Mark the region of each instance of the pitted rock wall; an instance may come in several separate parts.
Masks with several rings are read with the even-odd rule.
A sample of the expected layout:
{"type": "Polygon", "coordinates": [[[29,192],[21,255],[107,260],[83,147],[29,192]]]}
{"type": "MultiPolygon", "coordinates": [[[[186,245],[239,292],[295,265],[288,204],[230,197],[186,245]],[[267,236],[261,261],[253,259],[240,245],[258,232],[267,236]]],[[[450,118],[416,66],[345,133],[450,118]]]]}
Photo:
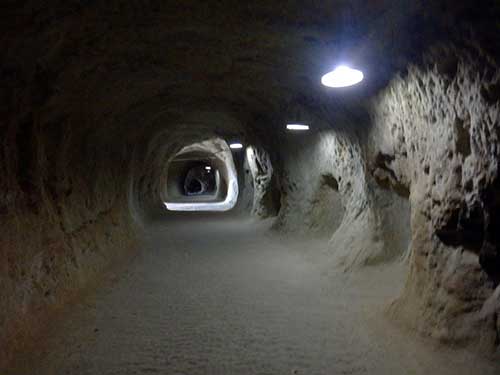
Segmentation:
{"type": "Polygon", "coordinates": [[[373,125],[367,142],[368,158],[371,162],[371,172],[377,181],[387,184],[395,191],[407,189],[410,194],[412,239],[409,275],[403,295],[393,306],[392,311],[407,324],[428,335],[453,344],[474,344],[483,351],[490,351],[499,345],[498,314],[498,296],[494,297],[493,292],[499,281],[500,259],[498,236],[498,183],[500,140],[500,72],[497,65],[478,49],[466,51],[447,48],[441,48],[428,55],[425,65],[410,68],[407,75],[394,80],[372,103],[373,125]],[[483,308],[488,301],[489,309],[483,308]]]}
{"type": "Polygon", "coordinates": [[[406,198],[402,198],[390,191],[385,190],[373,183],[371,176],[367,172],[364,152],[358,139],[354,134],[344,131],[329,130],[324,127],[303,136],[293,134],[288,137],[287,150],[281,163],[280,185],[282,190],[281,209],[275,227],[280,230],[324,236],[329,239],[328,251],[332,254],[331,261],[335,267],[341,266],[346,269],[402,257],[408,248],[409,234],[408,228],[409,208],[406,198]],[[396,220],[391,219],[396,216],[396,220]]]}

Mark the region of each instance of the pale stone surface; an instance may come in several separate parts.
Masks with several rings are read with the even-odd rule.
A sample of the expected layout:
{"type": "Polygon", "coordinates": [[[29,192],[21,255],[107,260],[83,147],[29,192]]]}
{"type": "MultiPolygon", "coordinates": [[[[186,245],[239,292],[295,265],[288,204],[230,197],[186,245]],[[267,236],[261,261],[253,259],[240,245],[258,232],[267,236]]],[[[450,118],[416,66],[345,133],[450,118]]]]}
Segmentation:
{"type": "Polygon", "coordinates": [[[282,183],[282,206],[276,227],[283,230],[308,232],[317,220],[324,222],[323,209],[325,204],[338,215],[331,217],[324,233],[331,236],[329,249],[333,266],[341,266],[346,269],[402,257],[410,263],[409,277],[403,294],[391,310],[393,316],[422,333],[451,344],[468,345],[483,353],[491,353],[498,345],[499,332],[495,328],[497,313],[496,309],[480,310],[498,282],[499,258],[497,234],[498,217],[499,104],[498,87],[500,75],[497,65],[479,50],[464,50],[440,47],[426,56],[426,61],[420,68],[412,66],[404,77],[396,79],[367,106],[370,117],[367,126],[368,132],[357,138],[351,131],[333,131],[321,130],[302,139],[293,139],[289,144],[283,160],[282,183]],[[327,200],[317,200],[325,176],[332,176],[338,189],[337,201],[345,208],[345,212],[327,200]]]}
{"type": "Polygon", "coordinates": [[[408,227],[409,215],[407,200],[392,193],[383,191],[372,182],[366,172],[367,167],[359,141],[351,135],[336,131],[323,130],[300,139],[293,138],[285,155],[282,183],[282,206],[276,227],[283,230],[298,231],[320,231],[331,238],[329,247],[332,255],[332,265],[350,268],[395,259],[404,255],[408,247],[409,235],[408,227]]]}
{"type": "Polygon", "coordinates": [[[246,159],[252,177],[253,193],[253,199],[251,213],[256,216],[262,218],[266,218],[271,216],[275,216],[278,210],[277,203],[278,198],[275,194],[275,187],[273,184],[275,177],[270,156],[262,147],[250,146],[246,150],[246,159]]]}
{"type": "Polygon", "coordinates": [[[412,241],[409,278],[403,294],[394,307],[395,312],[417,329],[441,340],[455,344],[472,344],[482,351],[491,351],[498,343],[499,332],[494,332],[496,313],[480,314],[481,308],[492,292],[498,270],[495,265],[499,256],[496,238],[498,205],[495,200],[497,195],[499,148],[499,97],[491,96],[500,81],[500,72],[497,66],[482,55],[480,50],[464,51],[442,48],[428,58],[428,64],[420,68],[412,67],[404,78],[396,79],[373,103],[373,124],[368,143],[368,158],[373,160],[379,155],[385,155],[385,168],[390,174],[389,179],[392,186],[405,186],[410,192],[412,241]],[[489,258],[480,262],[486,245],[493,249],[489,258]],[[450,75],[441,69],[444,63],[455,66],[450,75]]]}

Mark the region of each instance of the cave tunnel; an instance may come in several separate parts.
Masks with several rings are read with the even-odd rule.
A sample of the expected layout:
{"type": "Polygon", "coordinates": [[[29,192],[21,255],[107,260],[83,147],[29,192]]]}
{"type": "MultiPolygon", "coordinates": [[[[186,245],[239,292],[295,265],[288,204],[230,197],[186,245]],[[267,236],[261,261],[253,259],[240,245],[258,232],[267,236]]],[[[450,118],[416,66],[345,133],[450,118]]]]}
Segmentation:
{"type": "Polygon", "coordinates": [[[165,207],[172,211],[229,211],[235,206],[238,196],[238,184],[237,175],[230,147],[224,140],[215,138],[210,140],[185,146],[174,158],[169,164],[166,183],[167,189],[165,207]]]}
{"type": "Polygon", "coordinates": [[[4,0],[0,6],[0,119],[0,374],[48,374],[500,374],[500,166],[500,4],[495,0],[267,1],[130,0],[122,1],[4,0]]]}

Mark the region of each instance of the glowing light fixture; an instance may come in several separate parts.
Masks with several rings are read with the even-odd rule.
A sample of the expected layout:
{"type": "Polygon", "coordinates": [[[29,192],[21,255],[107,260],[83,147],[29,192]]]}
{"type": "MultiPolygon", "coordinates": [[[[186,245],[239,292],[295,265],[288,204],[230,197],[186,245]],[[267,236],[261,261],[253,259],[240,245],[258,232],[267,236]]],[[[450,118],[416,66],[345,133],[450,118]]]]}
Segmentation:
{"type": "Polygon", "coordinates": [[[288,130],[301,131],[309,130],[309,126],[304,124],[287,124],[286,126],[288,130]]]}
{"type": "Polygon", "coordinates": [[[207,171],[211,171],[212,167],[211,169],[211,166],[205,166],[205,170],[207,171]]]}
{"type": "Polygon", "coordinates": [[[231,143],[230,146],[231,149],[239,149],[243,148],[243,145],[240,143],[238,143],[234,142],[236,143],[231,143]]]}
{"type": "Polygon", "coordinates": [[[353,69],[343,65],[336,68],[332,71],[322,76],[321,82],[324,86],[336,88],[352,86],[360,82],[364,79],[363,73],[359,70],[353,69]]]}

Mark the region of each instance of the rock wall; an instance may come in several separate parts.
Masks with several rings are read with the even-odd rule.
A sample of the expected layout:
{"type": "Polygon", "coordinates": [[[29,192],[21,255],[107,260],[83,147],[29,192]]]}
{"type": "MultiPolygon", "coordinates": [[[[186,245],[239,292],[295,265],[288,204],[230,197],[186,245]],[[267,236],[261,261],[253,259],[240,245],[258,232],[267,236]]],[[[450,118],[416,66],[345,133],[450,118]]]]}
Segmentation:
{"type": "Polygon", "coordinates": [[[500,244],[498,235],[500,191],[499,179],[500,125],[500,72],[496,62],[471,43],[467,48],[437,46],[428,51],[419,66],[412,65],[368,103],[369,120],[361,127],[352,121],[332,131],[327,128],[328,116],[316,121],[311,132],[299,135],[291,134],[283,141],[284,150],[278,164],[281,193],[281,209],[275,226],[277,230],[328,236],[332,266],[346,269],[397,259],[408,261],[409,275],[403,294],[390,309],[392,316],[420,333],[454,345],[471,346],[487,354],[498,349],[500,340],[499,321],[500,244]]]}
{"type": "Polygon", "coordinates": [[[276,176],[274,172],[271,159],[269,153],[262,147],[251,145],[246,148],[245,162],[251,175],[252,193],[251,215],[261,218],[264,218],[276,216],[279,210],[279,192],[276,185],[276,176]]]}
{"type": "Polygon", "coordinates": [[[403,296],[393,306],[393,313],[421,332],[452,344],[472,344],[484,351],[489,351],[499,345],[498,314],[498,297],[492,294],[499,281],[500,261],[498,237],[498,189],[500,118],[499,99],[500,72],[497,65],[478,49],[464,50],[440,47],[427,55],[425,65],[410,68],[405,76],[394,80],[372,103],[373,125],[367,140],[367,157],[371,162],[371,171],[375,179],[398,191],[408,190],[410,194],[412,242],[411,249],[410,272],[403,296]]]}
{"type": "Polygon", "coordinates": [[[342,267],[347,269],[388,260],[403,256],[408,247],[409,235],[408,227],[409,215],[408,200],[378,186],[367,172],[367,164],[364,158],[364,152],[358,139],[354,134],[345,131],[331,130],[317,122],[315,124],[320,130],[303,135],[289,134],[286,145],[288,152],[284,152],[281,167],[280,181],[282,192],[281,208],[275,228],[282,231],[290,231],[328,237],[332,265],[342,267]]]}
{"type": "Polygon", "coordinates": [[[88,135],[82,143],[80,134],[75,134],[65,129],[65,121],[56,122],[34,110],[19,119],[11,117],[6,126],[1,127],[2,138],[0,164],[2,172],[0,183],[0,301],[0,363],[4,363],[15,350],[37,334],[39,329],[47,322],[49,313],[76,296],[85,286],[90,285],[98,278],[104,269],[133,251],[136,237],[127,206],[126,175],[115,168],[126,160],[128,150],[125,144],[121,149],[103,148],[99,138],[88,135]]]}
{"type": "Polygon", "coordinates": [[[253,204],[254,198],[254,180],[251,172],[249,163],[245,153],[238,153],[234,158],[235,165],[238,173],[238,184],[239,188],[238,201],[232,212],[242,215],[247,214],[252,211],[253,204]]]}

